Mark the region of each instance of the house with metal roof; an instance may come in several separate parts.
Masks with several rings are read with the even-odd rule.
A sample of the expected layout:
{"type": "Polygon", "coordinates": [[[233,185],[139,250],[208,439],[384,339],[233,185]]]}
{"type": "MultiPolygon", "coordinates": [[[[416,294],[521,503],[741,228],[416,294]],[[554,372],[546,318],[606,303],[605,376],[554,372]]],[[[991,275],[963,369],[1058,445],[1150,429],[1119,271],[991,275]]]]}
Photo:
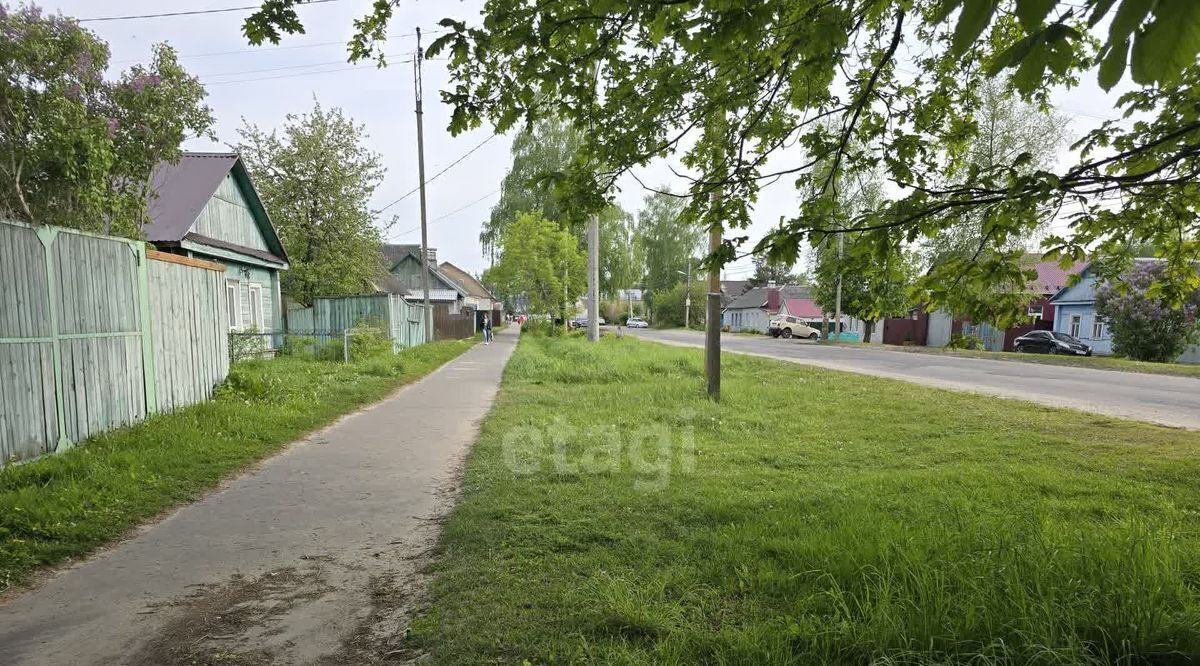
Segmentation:
{"type": "Polygon", "coordinates": [[[280,290],[280,273],[288,268],[287,254],[240,157],[234,153],[185,152],[177,163],[160,163],[151,176],[152,194],[148,204],[149,223],[142,229],[145,238],[163,252],[217,262],[225,267],[226,303],[231,330],[279,331],[283,328],[282,300],[280,290]]]}

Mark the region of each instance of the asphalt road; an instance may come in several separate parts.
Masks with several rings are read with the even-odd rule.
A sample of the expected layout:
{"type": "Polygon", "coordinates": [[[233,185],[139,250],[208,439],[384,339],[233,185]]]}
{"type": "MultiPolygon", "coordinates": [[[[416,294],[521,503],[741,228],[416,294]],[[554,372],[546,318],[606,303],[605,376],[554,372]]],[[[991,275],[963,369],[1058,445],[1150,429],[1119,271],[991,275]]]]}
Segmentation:
{"type": "MultiPolygon", "coordinates": [[[[862,347],[828,346],[802,341],[724,334],[722,338],[722,351],[745,353],[827,368],[896,379],[942,388],[982,393],[1054,406],[1196,430],[1200,430],[1200,379],[997,360],[979,359],[862,347]]],[[[703,333],[681,330],[624,329],[629,333],[647,339],[676,345],[703,346],[703,333]]]]}

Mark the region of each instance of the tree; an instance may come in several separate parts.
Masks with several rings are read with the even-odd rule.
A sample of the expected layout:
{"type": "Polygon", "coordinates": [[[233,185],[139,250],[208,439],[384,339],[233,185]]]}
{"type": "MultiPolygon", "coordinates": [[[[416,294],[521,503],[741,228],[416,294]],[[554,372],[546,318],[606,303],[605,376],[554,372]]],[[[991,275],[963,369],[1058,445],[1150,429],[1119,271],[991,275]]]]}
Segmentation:
{"type": "Polygon", "coordinates": [[[240,142],[234,147],[243,157],[292,263],[282,277],[282,291],[298,303],[309,304],[314,298],[362,293],[365,285],[383,273],[380,230],[374,226],[368,202],[385,174],[378,154],[370,150],[363,126],[346,117],[339,108],[325,109],[316,101],[309,114],[288,115],[282,130],[266,132],[248,123],[239,130],[240,142]]]}
{"type": "Polygon", "coordinates": [[[536,213],[578,233],[582,233],[583,220],[574,223],[566,217],[570,206],[561,198],[568,195],[556,186],[557,178],[572,163],[581,141],[579,133],[570,125],[555,118],[546,118],[518,132],[511,147],[512,164],[501,185],[501,196],[480,233],[480,240],[485,255],[493,252],[508,225],[522,212],[536,213]]]}
{"type": "Polygon", "coordinates": [[[508,225],[500,241],[500,257],[496,264],[484,272],[484,281],[495,286],[506,299],[519,300],[524,303],[531,313],[545,313],[558,312],[566,320],[569,308],[585,291],[587,259],[576,238],[553,222],[535,213],[519,213],[513,222],[508,225]]]}
{"type": "MultiPolygon", "coordinates": [[[[986,80],[980,86],[978,107],[970,118],[978,128],[978,132],[968,145],[965,159],[956,168],[956,174],[969,178],[970,170],[989,171],[1014,163],[1021,154],[1028,157],[1017,170],[1022,175],[1053,168],[1067,135],[1068,119],[1054,110],[1023,102],[998,80],[986,80]]],[[[972,261],[978,256],[995,251],[1024,250],[1031,238],[1045,232],[1053,218],[1044,215],[1027,235],[1000,235],[984,226],[984,216],[976,210],[963,215],[960,220],[926,241],[922,252],[928,265],[939,265],[952,257],[972,261]]]]}
{"type": "Polygon", "coordinates": [[[846,236],[840,258],[836,242],[825,242],[816,249],[812,280],[814,301],[826,312],[833,313],[837,305],[837,284],[839,273],[842,279],[840,306],[843,314],[863,320],[865,324],[864,342],[870,342],[875,322],[880,319],[905,314],[913,304],[911,289],[918,273],[916,257],[911,253],[898,250],[879,257],[872,253],[873,245],[858,242],[858,236],[846,236]]]}
{"type": "Polygon", "coordinates": [[[601,211],[599,219],[600,249],[601,264],[600,269],[600,291],[602,296],[609,298],[615,297],[621,289],[628,289],[637,286],[642,278],[644,261],[638,240],[637,228],[634,217],[617,206],[611,206],[601,211]]]}
{"type": "Polygon", "coordinates": [[[1198,336],[1197,324],[1200,311],[1200,290],[1196,290],[1182,305],[1176,306],[1165,300],[1154,286],[1163,280],[1162,273],[1169,268],[1164,262],[1139,262],[1118,281],[1105,282],[1096,290],[1096,314],[1106,322],[1112,334],[1114,353],[1141,361],[1166,362],[1174,361],[1198,336]]]}
{"type": "Polygon", "coordinates": [[[792,272],[792,265],[781,262],[773,262],[767,257],[756,255],[752,260],[754,267],[754,272],[749,281],[749,286],[754,287],[766,286],[772,283],[779,286],[797,283],[801,278],[792,272]]]}
{"type": "Polygon", "coordinates": [[[179,65],[175,50],[164,44],[155,45],[150,65],[135,65],[113,82],[103,79],[109,63],[108,45],[69,17],[44,14],[34,5],[11,10],[0,2],[0,217],[139,238],[145,222],[152,170],[162,161],[178,161],[185,138],[209,134],[213,121],[210,109],[203,104],[204,88],[179,65]]]}
{"type": "Polygon", "coordinates": [[[691,287],[691,307],[687,306],[686,299],[688,292],[686,283],[680,282],[656,297],[653,307],[653,322],[656,327],[671,327],[684,326],[685,315],[688,319],[687,326],[694,328],[703,326],[706,314],[703,305],[706,298],[707,289],[702,280],[693,280],[691,287]]]}
{"type": "MultiPolygon", "coordinates": [[[[894,228],[909,241],[932,238],[972,215],[996,238],[1028,238],[1049,211],[1060,210],[1078,220],[1066,234],[1043,241],[1048,256],[1077,260],[1111,242],[1153,241],[1167,247],[1164,297],[1179,304],[1200,282],[1181,269],[1200,258],[1200,245],[1184,241],[1200,226],[1200,119],[1194,113],[1200,98],[1200,3],[1187,0],[835,0],[820,2],[774,0],[746,3],[559,0],[488,0],[482,13],[483,29],[449,18],[428,54],[446,54],[452,82],[442,98],[454,107],[450,129],[457,134],[489,121],[500,130],[552,114],[586,128],[583,150],[604,170],[595,178],[572,181],[581,202],[598,202],[618,178],[655,158],[676,154],[692,179],[685,215],[705,228],[745,229],[762,184],[788,176],[800,191],[827,192],[841,175],[881,168],[902,193],[878,209],[862,213],[835,233],[894,228]],[[971,115],[979,107],[981,83],[994,78],[1032,104],[1045,105],[1053,88],[1073,86],[1086,76],[1108,90],[1126,80],[1131,89],[1116,102],[1123,111],[1142,114],[1139,122],[1108,121],[1079,140],[1077,159],[1062,169],[1025,171],[1029,158],[1023,153],[995,169],[960,169],[979,130],[971,115]],[[805,155],[786,152],[796,144],[805,155]]],[[[963,280],[997,284],[1018,281],[1025,272],[1016,253],[996,252],[970,264],[935,264],[923,279],[929,303],[967,312],[974,306],[956,286],[963,280]]],[[[820,203],[807,202],[770,234],[769,243],[794,256],[803,242],[829,233],[820,203]]],[[[250,42],[278,41],[282,33],[302,31],[294,0],[268,0],[243,25],[250,42]]],[[[377,57],[397,0],[381,0],[358,22],[350,46],[351,59],[377,57]]],[[[744,238],[733,233],[710,259],[717,267],[731,261],[744,238]]],[[[887,242],[884,237],[866,236],[861,242],[887,242]]]]}
{"type": "Polygon", "coordinates": [[[685,205],[684,200],[664,193],[654,193],[644,198],[644,205],[638,216],[637,241],[645,255],[645,277],[643,283],[647,300],[651,307],[656,307],[654,300],[657,294],[664,293],[687,278],[680,274],[688,272],[690,259],[694,282],[702,282],[700,262],[693,259],[700,250],[701,233],[699,228],[684,221],[681,216],[685,205]]]}

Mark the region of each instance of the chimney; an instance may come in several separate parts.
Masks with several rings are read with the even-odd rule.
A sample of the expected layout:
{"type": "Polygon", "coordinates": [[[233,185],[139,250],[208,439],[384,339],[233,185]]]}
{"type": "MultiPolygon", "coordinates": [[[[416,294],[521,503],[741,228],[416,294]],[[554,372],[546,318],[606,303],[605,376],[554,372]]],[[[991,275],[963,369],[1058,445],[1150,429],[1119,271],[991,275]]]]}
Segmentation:
{"type": "Polygon", "coordinates": [[[776,288],[771,288],[768,290],[767,305],[767,309],[769,313],[775,313],[779,311],[781,306],[780,290],[776,288]]]}
{"type": "Polygon", "coordinates": [[[428,265],[437,266],[436,248],[426,248],[426,259],[428,265]]]}
{"type": "Polygon", "coordinates": [[[777,286],[774,280],[768,280],[767,285],[765,285],[769,288],[774,288],[777,286]]]}

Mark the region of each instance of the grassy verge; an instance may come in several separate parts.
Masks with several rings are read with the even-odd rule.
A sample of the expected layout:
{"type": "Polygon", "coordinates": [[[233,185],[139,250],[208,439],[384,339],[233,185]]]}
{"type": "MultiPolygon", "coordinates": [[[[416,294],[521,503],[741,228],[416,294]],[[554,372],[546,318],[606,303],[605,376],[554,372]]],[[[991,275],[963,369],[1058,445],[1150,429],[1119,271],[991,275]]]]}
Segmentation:
{"type": "Polygon", "coordinates": [[[599,342],[525,337],[506,370],[501,393],[467,465],[464,495],[444,531],[429,610],[412,626],[414,649],[429,653],[434,663],[706,663],[784,664],[1009,663],[1032,664],[1193,663],[1200,657],[1200,457],[1200,434],[736,355],[724,357],[723,401],[717,405],[702,399],[702,352],[610,336],[599,342]]]}
{"type": "Polygon", "coordinates": [[[1080,357],[1076,356],[1006,352],[943,349],[930,347],[904,346],[887,345],[880,348],[917,353],[928,353],[955,356],[1076,367],[1129,372],[1200,378],[1200,364],[1164,363],[1154,363],[1107,356],[1080,357]]]}
{"type": "Polygon", "coordinates": [[[86,554],[123,534],[132,526],[178,504],[195,499],[228,475],[273,453],[299,437],[360,406],[381,399],[400,386],[420,378],[471,347],[477,340],[431,343],[391,355],[377,356],[347,365],[308,359],[283,357],[237,364],[214,400],[153,418],[137,425],[96,437],[70,452],[0,469],[0,591],[24,582],[35,568],[86,554]]]}

